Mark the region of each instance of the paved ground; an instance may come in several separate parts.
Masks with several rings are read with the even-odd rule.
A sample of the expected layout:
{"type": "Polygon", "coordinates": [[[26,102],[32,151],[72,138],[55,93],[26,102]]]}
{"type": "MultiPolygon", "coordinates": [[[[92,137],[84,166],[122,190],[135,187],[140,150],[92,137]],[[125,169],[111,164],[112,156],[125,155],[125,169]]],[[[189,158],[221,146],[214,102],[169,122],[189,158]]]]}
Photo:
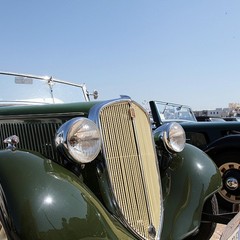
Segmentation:
{"type": "Polygon", "coordinates": [[[219,240],[222,234],[222,233],[224,230],[226,226],[226,225],[221,224],[217,224],[217,227],[213,235],[210,240],[219,240]]]}

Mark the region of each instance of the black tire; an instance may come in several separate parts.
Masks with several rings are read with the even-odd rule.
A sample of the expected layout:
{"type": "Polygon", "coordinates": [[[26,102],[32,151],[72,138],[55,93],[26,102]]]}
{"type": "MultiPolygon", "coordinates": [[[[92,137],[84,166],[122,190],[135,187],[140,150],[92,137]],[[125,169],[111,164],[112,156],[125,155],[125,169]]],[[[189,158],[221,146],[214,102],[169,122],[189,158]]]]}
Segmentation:
{"type": "MultiPolygon", "coordinates": [[[[214,222],[208,221],[206,220],[202,217],[201,223],[199,229],[199,231],[194,235],[187,238],[185,239],[190,240],[206,240],[210,239],[214,232],[217,224],[214,222]]],[[[203,212],[203,213],[214,214],[214,215],[218,214],[218,204],[217,199],[215,195],[208,199],[207,200],[204,205],[203,212]]]]}
{"type": "Polygon", "coordinates": [[[240,152],[225,152],[220,155],[220,154],[213,158],[214,161],[218,167],[220,171],[222,177],[222,181],[223,185],[222,188],[217,195],[217,196],[219,207],[223,212],[227,212],[238,211],[238,209],[236,209],[236,211],[234,206],[239,206],[240,202],[240,152]]]}

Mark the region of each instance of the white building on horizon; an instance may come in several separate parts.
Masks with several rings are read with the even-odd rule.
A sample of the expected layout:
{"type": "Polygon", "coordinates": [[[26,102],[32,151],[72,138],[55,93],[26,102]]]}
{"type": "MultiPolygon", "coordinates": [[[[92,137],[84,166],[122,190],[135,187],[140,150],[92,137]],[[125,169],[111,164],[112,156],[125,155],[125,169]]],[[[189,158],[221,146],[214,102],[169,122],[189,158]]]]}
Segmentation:
{"type": "Polygon", "coordinates": [[[201,116],[218,117],[222,117],[239,116],[240,114],[240,103],[229,103],[228,106],[230,107],[226,108],[217,108],[213,110],[209,110],[195,111],[194,112],[196,116],[201,116]]]}

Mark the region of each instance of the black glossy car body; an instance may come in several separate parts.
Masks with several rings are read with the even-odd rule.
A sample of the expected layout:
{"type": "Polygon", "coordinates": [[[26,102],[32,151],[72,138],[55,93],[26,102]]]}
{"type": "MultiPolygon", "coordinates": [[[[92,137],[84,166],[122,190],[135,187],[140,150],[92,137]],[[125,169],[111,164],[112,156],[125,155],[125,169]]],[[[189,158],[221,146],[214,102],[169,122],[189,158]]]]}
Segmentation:
{"type": "MultiPolygon", "coordinates": [[[[221,173],[223,184],[223,186],[218,195],[219,205],[225,211],[231,212],[239,211],[240,201],[240,122],[234,121],[231,122],[227,121],[207,121],[202,122],[194,121],[188,121],[173,119],[179,122],[186,132],[186,138],[187,142],[199,148],[205,152],[211,157],[218,167],[221,173]]],[[[158,127],[170,120],[165,120],[161,118],[161,114],[158,105],[161,104],[167,104],[159,101],[150,101],[150,106],[154,124],[158,127]]],[[[172,104],[176,107],[180,107],[180,104],[172,104]]]]}

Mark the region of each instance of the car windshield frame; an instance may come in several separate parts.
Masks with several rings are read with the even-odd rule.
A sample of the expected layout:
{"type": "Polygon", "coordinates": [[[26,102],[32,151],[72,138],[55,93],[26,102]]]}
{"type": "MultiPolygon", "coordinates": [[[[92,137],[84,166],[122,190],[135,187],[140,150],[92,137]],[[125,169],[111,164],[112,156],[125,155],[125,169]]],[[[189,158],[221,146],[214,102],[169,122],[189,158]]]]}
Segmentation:
{"type": "Polygon", "coordinates": [[[197,120],[192,110],[189,106],[185,105],[178,104],[174,103],[159,101],[154,101],[160,118],[162,122],[166,122],[175,121],[179,122],[180,121],[185,121],[196,122],[197,120]]]}
{"type": "MultiPolygon", "coordinates": [[[[71,82],[63,80],[57,79],[51,76],[41,76],[35,75],[0,71],[0,79],[2,86],[2,93],[0,93],[0,106],[19,105],[47,104],[54,103],[63,103],[66,102],[55,96],[56,95],[66,96],[65,87],[63,85],[75,92],[77,91],[77,94],[74,95],[75,100],[71,100],[68,102],[75,102],[81,100],[81,96],[84,101],[89,102],[90,100],[90,96],[93,96],[95,100],[98,96],[98,92],[94,91],[93,93],[89,93],[85,83],[81,84],[71,82]],[[24,94],[20,95],[18,89],[24,89],[25,88],[29,90],[24,92],[24,94]],[[31,87],[34,92],[36,90],[37,94],[35,95],[30,91],[31,87]],[[29,97],[33,95],[35,97],[29,97]],[[38,87],[41,89],[36,89],[38,87]],[[59,90],[61,87],[61,91],[59,90]]],[[[71,96],[71,91],[68,95],[71,96]]]]}

